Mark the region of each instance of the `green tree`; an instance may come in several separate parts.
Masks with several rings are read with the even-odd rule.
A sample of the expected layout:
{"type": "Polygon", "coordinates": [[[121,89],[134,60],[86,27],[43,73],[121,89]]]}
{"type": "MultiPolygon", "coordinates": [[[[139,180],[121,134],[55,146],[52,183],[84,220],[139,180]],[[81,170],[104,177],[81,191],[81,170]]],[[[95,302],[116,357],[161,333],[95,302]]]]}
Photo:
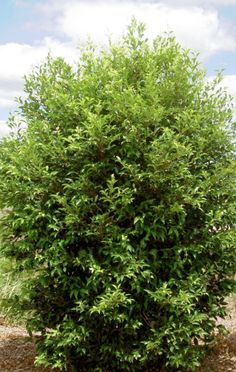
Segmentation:
{"type": "Polygon", "coordinates": [[[182,48],[172,36],[157,37],[151,45],[144,37],[144,26],[133,21],[122,41],[99,51],[89,44],[81,54],[76,70],[60,59],[49,59],[25,80],[26,97],[20,100],[18,121],[28,124],[0,142],[0,208],[6,210],[1,219],[2,255],[16,259],[18,270],[32,270],[31,278],[25,283],[26,295],[15,299],[21,311],[27,310],[29,331],[42,332],[37,344],[39,354],[38,363],[75,371],[122,371],[195,370],[204,352],[203,346],[213,342],[216,326],[216,317],[225,315],[224,297],[232,291],[234,284],[232,277],[235,271],[235,133],[232,120],[232,105],[229,95],[219,86],[220,76],[208,82],[195,54],[182,48]]]}

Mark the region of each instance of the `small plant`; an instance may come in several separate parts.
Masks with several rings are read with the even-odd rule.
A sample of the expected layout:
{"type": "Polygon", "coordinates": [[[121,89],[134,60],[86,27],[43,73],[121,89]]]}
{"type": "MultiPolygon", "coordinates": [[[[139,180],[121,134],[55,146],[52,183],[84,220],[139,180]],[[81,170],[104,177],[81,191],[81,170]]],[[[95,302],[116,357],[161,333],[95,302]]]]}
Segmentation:
{"type": "Polygon", "coordinates": [[[235,131],[232,120],[232,104],[229,96],[219,85],[221,75],[208,83],[195,54],[177,44],[173,36],[157,37],[151,45],[145,38],[143,25],[133,21],[122,41],[98,52],[90,44],[82,54],[76,70],[60,59],[50,59],[26,78],[25,86],[26,98],[20,100],[20,119],[28,125],[0,143],[0,208],[9,208],[1,220],[2,254],[16,260],[18,269],[34,269],[34,275],[27,279],[27,297],[19,298],[17,305],[28,313],[27,328],[42,334],[37,346],[39,352],[38,363],[72,371],[195,371],[205,350],[199,345],[210,345],[214,339],[217,318],[225,315],[224,297],[233,290],[236,258],[235,241],[235,131]]]}

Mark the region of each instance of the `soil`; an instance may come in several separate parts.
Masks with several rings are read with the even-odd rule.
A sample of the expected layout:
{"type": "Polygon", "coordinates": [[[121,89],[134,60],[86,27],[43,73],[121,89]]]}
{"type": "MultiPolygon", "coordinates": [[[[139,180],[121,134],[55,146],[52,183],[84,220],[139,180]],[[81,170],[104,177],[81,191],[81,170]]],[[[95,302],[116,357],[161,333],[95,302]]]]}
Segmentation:
{"type": "MultiPolygon", "coordinates": [[[[36,355],[33,340],[28,335],[24,328],[8,325],[4,321],[0,319],[0,372],[56,372],[56,370],[34,367],[34,360],[36,355]]],[[[223,320],[220,320],[220,324],[224,324],[230,333],[228,337],[222,338],[205,359],[197,372],[236,372],[236,307],[231,300],[229,303],[229,314],[227,318],[223,320]]]]}
{"type": "MultiPolygon", "coordinates": [[[[52,369],[38,368],[34,366],[34,360],[36,355],[35,350],[34,344],[32,339],[23,327],[13,326],[6,323],[0,319],[0,372],[48,372],[52,369]]],[[[55,372],[55,368],[53,371],[55,372]]]]}
{"type": "Polygon", "coordinates": [[[201,367],[198,370],[198,372],[236,372],[236,307],[235,302],[229,299],[228,301],[228,316],[224,319],[219,319],[219,324],[223,324],[229,332],[229,336],[224,338],[222,337],[217,344],[203,362],[201,367]]]}

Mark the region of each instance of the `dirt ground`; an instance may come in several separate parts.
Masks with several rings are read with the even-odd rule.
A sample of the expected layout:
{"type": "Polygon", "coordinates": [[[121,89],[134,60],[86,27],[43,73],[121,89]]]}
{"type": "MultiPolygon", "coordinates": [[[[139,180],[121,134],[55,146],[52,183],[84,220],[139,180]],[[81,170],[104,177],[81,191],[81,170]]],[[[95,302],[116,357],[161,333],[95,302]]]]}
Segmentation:
{"type": "Polygon", "coordinates": [[[219,323],[224,325],[230,332],[228,337],[221,340],[219,343],[205,359],[202,364],[201,368],[199,368],[198,372],[236,372],[236,306],[234,302],[229,299],[228,301],[228,316],[224,320],[220,319],[219,323]]]}
{"type": "Polygon", "coordinates": [[[42,372],[50,371],[43,368],[35,368],[34,363],[35,354],[34,345],[31,340],[27,333],[24,329],[20,327],[16,327],[4,324],[4,321],[0,321],[0,372],[31,372],[35,371],[42,372]]]}
{"type": "MultiPolygon", "coordinates": [[[[32,342],[24,328],[7,325],[4,321],[0,319],[0,372],[48,372],[53,370],[42,368],[38,368],[34,366],[35,351],[33,342],[32,342]]],[[[236,306],[231,302],[229,302],[229,316],[224,320],[219,323],[226,325],[225,326],[230,332],[229,336],[221,341],[204,360],[201,367],[198,370],[198,372],[236,372],[236,306]]]]}

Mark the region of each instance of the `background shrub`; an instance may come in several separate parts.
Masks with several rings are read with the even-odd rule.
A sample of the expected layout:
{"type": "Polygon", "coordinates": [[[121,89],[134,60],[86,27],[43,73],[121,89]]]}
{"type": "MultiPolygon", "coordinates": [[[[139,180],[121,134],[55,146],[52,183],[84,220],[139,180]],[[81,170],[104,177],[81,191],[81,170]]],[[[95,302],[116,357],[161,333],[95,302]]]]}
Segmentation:
{"type": "Polygon", "coordinates": [[[28,311],[28,330],[41,332],[42,336],[38,342],[38,362],[68,370],[89,371],[120,371],[195,370],[203,353],[202,344],[209,345],[214,339],[216,317],[225,315],[224,297],[232,291],[234,282],[231,278],[235,270],[235,153],[231,101],[226,92],[219,87],[220,75],[208,83],[195,54],[180,47],[172,36],[157,37],[151,45],[144,37],[144,26],[133,21],[122,41],[99,51],[89,44],[80,57],[77,67],[73,68],[60,59],[49,59],[25,80],[26,98],[20,100],[19,118],[10,120],[27,124],[26,129],[18,128],[11,136],[1,141],[0,162],[0,208],[8,208],[1,221],[2,249],[3,254],[16,260],[18,270],[34,269],[34,274],[27,281],[27,297],[17,300],[21,311],[28,311]]]}
{"type": "Polygon", "coordinates": [[[20,272],[16,270],[16,265],[15,261],[9,258],[3,257],[0,256],[0,320],[4,320],[4,322],[8,322],[12,324],[24,324],[25,317],[19,309],[15,307],[15,301],[20,297],[27,296],[27,290],[24,294],[24,290],[21,284],[25,282],[29,276],[29,272],[20,272]]]}

